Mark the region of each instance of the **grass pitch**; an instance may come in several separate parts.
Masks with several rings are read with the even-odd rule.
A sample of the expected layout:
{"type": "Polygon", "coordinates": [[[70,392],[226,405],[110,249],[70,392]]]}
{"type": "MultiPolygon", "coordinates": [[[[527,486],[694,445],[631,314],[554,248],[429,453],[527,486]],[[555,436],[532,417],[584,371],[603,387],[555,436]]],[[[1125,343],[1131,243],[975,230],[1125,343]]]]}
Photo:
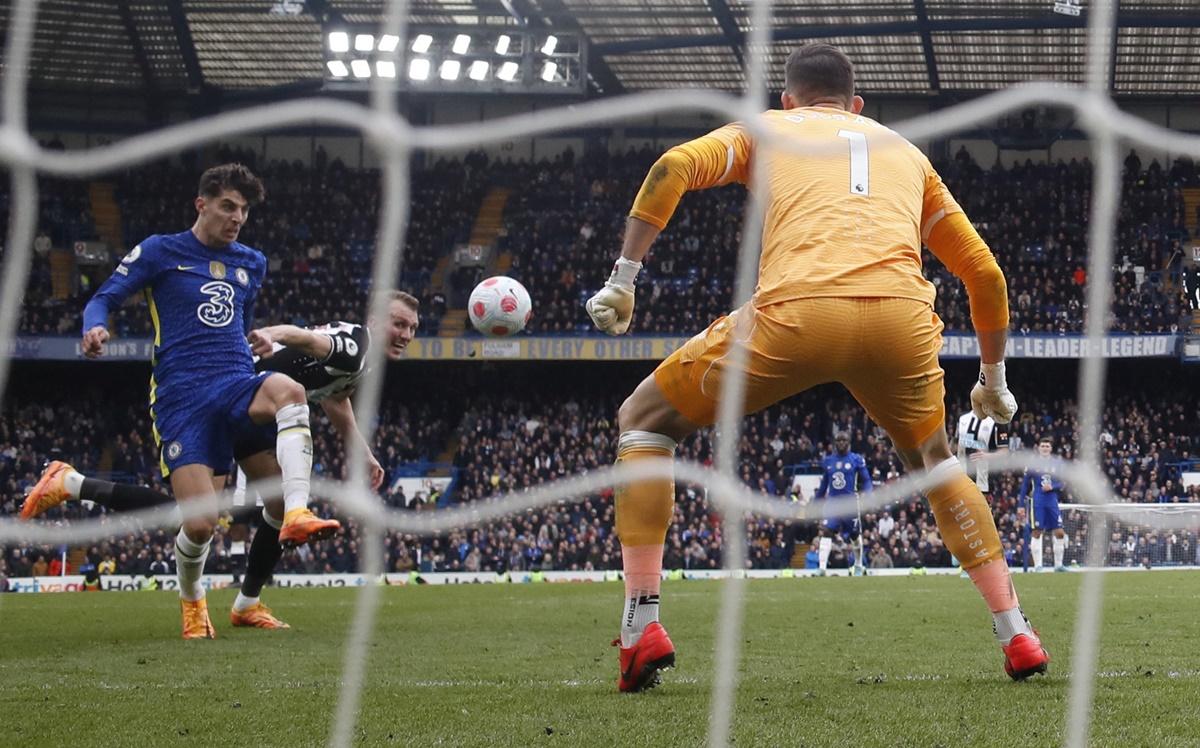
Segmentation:
{"type": "MultiPolygon", "coordinates": [[[[1024,605],[1053,655],[1049,674],[1018,685],[1005,677],[986,611],[968,581],[956,577],[832,578],[749,582],[734,741],[742,746],[1051,746],[1063,741],[1076,601],[1081,574],[1017,577],[1024,605]]],[[[665,582],[663,618],[678,649],[678,666],[657,690],[633,696],[615,692],[616,652],[608,646],[617,629],[622,591],[618,583],[386,588],[373,645],[356,740],[361,745],[535,746],[702,745],[706,736],[719,582],[665,582]]],[[[211,594],[217,641],[181,642],[178,607],[173,593],[5,595],[0,600],[0,744],[6,746],[306,746],[326,743],[338,694],[344,642],[354,603],[354,590],[267,590],[263,599],[295,628],[283,632],[231,629],[226,618],[233,591],[211,594]]],[[[1200,683],[1194,572],[1135,572],[1108,576],[1091,746],[1195,746],[1200,737],[1195,697],[1200,683]]]]}

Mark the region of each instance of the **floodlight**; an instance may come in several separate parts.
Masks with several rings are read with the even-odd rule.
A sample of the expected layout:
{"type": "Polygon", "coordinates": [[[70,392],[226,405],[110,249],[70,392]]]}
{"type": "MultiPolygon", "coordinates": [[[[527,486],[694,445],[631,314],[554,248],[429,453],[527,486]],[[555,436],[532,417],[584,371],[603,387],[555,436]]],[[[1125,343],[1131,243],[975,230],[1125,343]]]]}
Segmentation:
{"type": "Polygon", "coordinates": [[[517,62],[509,61],[502,64],[497,74],[497,77],[507,82],[511,82],[515,80],[519,67],[517,62]]]}
{"type": "Polygon", "coordinates": [[[370,66],[367,60],[361,59],[356,59],[351,61],[350,66],[353,73],[356,78],[369,78],[371,74],[370,66]]]}
{"type": "Polygon", "coordinates": [[[390,53],[394,51],[398,48],[399,36],[385,34],[380,37],[378,47],[378,51],[390,53]]]}
{"type": "Polygon", "coordinates": [[[432,36],[428,34],[419,34],[414,40],[411,47],[412,51],[419,54],[423,54],[429,50],[433,40],[432,36]]]}
{"type": "Polygon", "coordinates": [[[349,51],[349,37],[347,33],[343,31],[336,31],[328,33],[328,46],[331,52],[342,53],[349,51]]]}
{"type": "Polygon", "coordinates": [[[345,63],[340,60],[327,60],[327,66],[331,75],[338,78],[343,78],[349,76],[350,72],[345,63]]]}
{"type": "Polygon", "coordinates": [[[355,37],[355,50],[361,52],[371,52],[374,48],[374,36],[370,34],[357,34],[355,37]]]}
{"type": "Polygon", "coordinates": [[[554,53],[557,45],[557,37],[553,35],[549,35],[546,39],[541,49],[541,52],[546,55],[550,55],[554,53]]]}
{"type": "Polygon", "coordinates": [[[457,80],[461,67],[460,61],[456,59],[447,59],[441,63],[439,76],[442,80],[449,81],[457,80]]]}
{"type": "Polygon", "coordinates": [[[377,60],[375,64],[376,72],[376,76],[383,78],[396,78],[396,70],[395,63],[390,60],[377,60]]]}
{"type": "Polygon", "coordinates": [[[466,54],[469,48],[471,40],[471,36],[464,34],[458,34],[455,38],[452,45],[452,51],[456,54],[461,55],[466,54]]]}
{"type": "Polygon", "coordinates": [[[409,78],[415,80],[427,80],[429,76],[431,65],[430,60],[426,58],[416,58],[410,61],[409,70],[409,78]]]}
{"type": "Polygon", "coordinates": [[[495,48],[495,52],[500,55],[506,55],[508,52],[511,41],[510,35],[504,34],[498,38],[495,48]]]}
{"type": "Polygon", "coordinates": [[[547,61],[543,67],[541,75],[541,79],[546,82],[553,82],[557,69],[557,64],[552,61],[547,61]]]}
{"type": "Polygon", "coordinates": [[[469,76],[472,80],[481,81],[485,79],[489,70],[489,62],[482,60],[477,60],[471,63],[469,70],[469,76]]]}

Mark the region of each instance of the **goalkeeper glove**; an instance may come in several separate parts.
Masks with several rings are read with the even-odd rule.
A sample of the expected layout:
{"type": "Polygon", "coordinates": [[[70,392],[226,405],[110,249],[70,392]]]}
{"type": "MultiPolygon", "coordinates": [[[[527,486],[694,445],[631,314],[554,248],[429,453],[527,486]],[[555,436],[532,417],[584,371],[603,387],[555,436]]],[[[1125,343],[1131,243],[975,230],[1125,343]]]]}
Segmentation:
{"type": "Polygon", "coordinates": [[[1006,424],[1011,421],[1017,409],[1017,405],[1014,395],[1008,390],[1005,373],[1005,363],[1002,361],[995,364],[981,364],[979,380],[971,392],[972,411],[977,418],[991,417],[998,424],[1006,424]]]}
{"type": "Polygon", "coordinates": [[[634,281],[643,264],[621,257],[616,262],[609,279],[601,290],[587,300],[585,307],[596,328],[610,335],[621,335],[627,331],[631,322],[635,300],[634,281]]]}

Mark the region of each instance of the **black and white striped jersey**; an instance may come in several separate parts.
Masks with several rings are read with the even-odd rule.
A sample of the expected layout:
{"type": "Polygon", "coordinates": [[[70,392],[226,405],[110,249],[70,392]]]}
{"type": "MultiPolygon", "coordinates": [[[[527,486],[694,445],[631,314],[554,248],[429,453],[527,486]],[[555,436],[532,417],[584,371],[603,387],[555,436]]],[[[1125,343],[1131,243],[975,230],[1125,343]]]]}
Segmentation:
{"type": "Polygon", "coordinates": [[[275,342],[275,352],[271,357],[256,361],[256,370],[284,373],[305,387],[309,402],[317,403],[326,398],[352,390],[365,373],[365,361],[370,342],[370,335],[366,326],[336,320],[330,324],[307,328],[313,331],[328,336],[332,342],[331,352],[325,359],[320,360],[275,342]]]}

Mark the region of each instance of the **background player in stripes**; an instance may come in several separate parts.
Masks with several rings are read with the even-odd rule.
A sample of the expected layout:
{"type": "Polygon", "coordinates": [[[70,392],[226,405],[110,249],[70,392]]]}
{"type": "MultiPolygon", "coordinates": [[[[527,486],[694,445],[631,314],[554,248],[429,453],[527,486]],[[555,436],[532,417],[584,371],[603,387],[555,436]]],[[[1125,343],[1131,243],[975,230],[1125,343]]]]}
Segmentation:
{"type": "Polygon", "coordinates": [[[1009,444],[1009,424],[999,424],[991,417],[980,418],[971,410],[959,417],[957,433],[958,457],[970,476],[971,466],[974,466],[975,482],[980,491],[986,495],[990,490],[989,474],[987,466],[987,457],[991,454],[1007,452],[1009,444]]]}
{"type": "MultiPolygon", "coordinates": [[[[258,359],[255,367],[258,372],[276,371],[287,375],[304,386],[310,403],[318,404],[348,446],[355,439],[368,462],[370,485],[375,491],[384,480],[384,472],[360,433],[349,399],[364,373],[367,353],[374,338],[383,339],[389,360],[399,360],[419,327],[418,300],[406,292],[392,292],[388,319],[378,324],[372,318],[366,327],[344,321],[311,328],[281,325],[252,330],[249,336],[258,359]]],[[[88,500],[118,511],[130,511],[170,503],[172,498],[151,488],[85,477],[65,462],[56,461],[48,465],[37,485],[26,498],[21,511],[21,519],[30,519],[71,499],[88,500]]],[[[273,629],[288,628],[258,599],[282,552],[279,540],[283,506],[279,499],[265,500],[261,523],[251,543],[245,576],[231,612],[231,625],[273,629]]],[[[233,450],[238,466],[253,482],[281,475],[275,452],[275,432],[268,425],[244,427],[235,437],[233,450]]]]}

